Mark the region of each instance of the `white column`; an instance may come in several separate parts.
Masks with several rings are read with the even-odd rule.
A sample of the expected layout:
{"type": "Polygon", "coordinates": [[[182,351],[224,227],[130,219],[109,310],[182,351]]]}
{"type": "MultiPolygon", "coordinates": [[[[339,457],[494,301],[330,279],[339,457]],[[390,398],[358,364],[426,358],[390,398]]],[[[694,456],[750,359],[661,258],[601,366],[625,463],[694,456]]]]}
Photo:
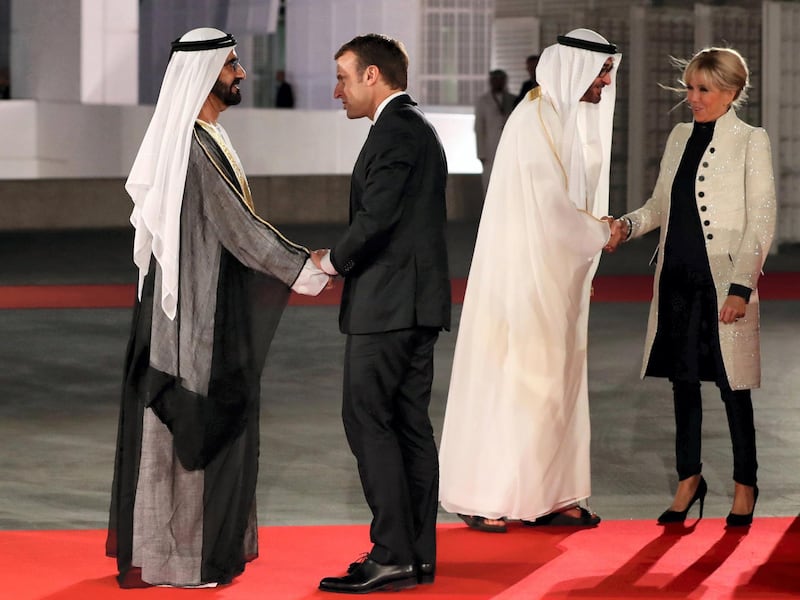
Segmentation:
{"type": "Polygon", "coordinates": [[[138,42],[139,16],[137,0],[80,0],[81,45],[80,50],[81,93],[80,102],[90,104],[138,104],[138,42]]]}
{"type": "Polygon", "coordinates": [[[626,52],[624,57],[628,64],[629,74],[628,151],[627,186],[627,211],[629,212],[640,207],[647,194],[644,188],[645,154],[642,150],[645,146],[644,140],[646,133],[645,121],[646,115],[645,96],[644,92],[646,83],[646,54],[645,47],[647,42],[646,7],[633,6],[630,10],[630,47],[626,52]]]}

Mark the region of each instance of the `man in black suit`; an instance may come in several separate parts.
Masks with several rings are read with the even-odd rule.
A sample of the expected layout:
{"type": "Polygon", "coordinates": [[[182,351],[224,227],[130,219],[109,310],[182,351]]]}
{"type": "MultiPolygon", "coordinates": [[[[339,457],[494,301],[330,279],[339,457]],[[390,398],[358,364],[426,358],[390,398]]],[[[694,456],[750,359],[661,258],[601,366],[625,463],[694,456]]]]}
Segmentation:
{"type": "Polygon", "coordinates": [[[286,80],[285,70],[277,70],[275,79],[278,83],[275,96],[275,108],[293,108],[295,103],[292,86],[286,80]]]}
{"type": "Polygon", "coordinates": [[[370,536],[373,546],[363,561],[351,564],[345,576],[322,578],[319,589],[332,592],[361,593],[386,589],[400,589],[434,581],[436,545],[435,532],[438,503],[438,456],[428,412],[432,386],[434,345],[441,329],[450,329],[450,287],[445,236],[446,215],[445,194],[447,171],[445,154],[435,130],[405,91],[407,84],[408,57],[402,44],[385,36],[370,34],[352,39],[336,53],[337,80],[333,97],[341,100],[349,119],[368,117],[374,123],[355,164],[351,180],[349,228],[328,253],[316,254],[324,271],[345,278],[339,321],[341,331],[346,334],[342,416],[347,440],[356,459],[364,493],[373,515],[370,536]]]}

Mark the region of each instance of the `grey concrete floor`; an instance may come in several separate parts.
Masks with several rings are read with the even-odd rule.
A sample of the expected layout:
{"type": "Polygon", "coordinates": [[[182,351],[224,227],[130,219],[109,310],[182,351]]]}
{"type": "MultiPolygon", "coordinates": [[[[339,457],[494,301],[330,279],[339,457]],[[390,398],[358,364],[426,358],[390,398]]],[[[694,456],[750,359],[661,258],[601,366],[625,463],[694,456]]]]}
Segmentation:
{"type": "MultiPolygon", "coordinates": [[[[0,529],[104,528],[106,522],[114,452],[122,362],[130,317],[129,309],[36,310],[0,310],[0,529]]],[[[288,307],[277,333],[263,378],[261,465],[258,493],[259,520],[261,525],[363,523],[369,520],[352,457],[347,447],[339,416],[343,337],[337,329],[337,307],[288,307]]],[[[672,464],[673,424],[669,384],[661,380],[638,380],[647,309],[646,303],[594,303],[590,320],[589,380],[592,423],[593,508],[606,519],[653,519],[669,504],[676,480],[672,464]]],[[[795,516],[800,509],[800,415],[797,409],[800,363],[797,353],[800,320],[799,301],[766,301],[762,303],[763,388],[754,393],[760,462],[758,515],[795,516]]],[[[129,231],[0,234],[0,285],[47,283],[132,283],[136,277],[129,259],[131,236],[129,231]]],[[[723,407],[715,387],[705,384],[704,473],[710,487],[705,515],[720,518],[729,511],[732,493],[730,444],[723,407]]],[[[442,335],[436,349],[436,372],[431,414],[437,436],[441,429],[460,307],[454,306],[454,331],[442,335]]],[[[654,242],[646,239],[603,259],[599,273],[646,273],[654,242]]],[[[475,223],[450,224],[451,275],[462,278],[467,274],[475,232],[475,223]]],[[[340,229],[333,227],[283,227],[288,236],[311,247],[329,246],[340,229]]],[[[767,271],[800,271],[800,250],[789,246],[768,260],[767,271]]],[[[442,522],[455,519],[441,511],[442,522]]]]}

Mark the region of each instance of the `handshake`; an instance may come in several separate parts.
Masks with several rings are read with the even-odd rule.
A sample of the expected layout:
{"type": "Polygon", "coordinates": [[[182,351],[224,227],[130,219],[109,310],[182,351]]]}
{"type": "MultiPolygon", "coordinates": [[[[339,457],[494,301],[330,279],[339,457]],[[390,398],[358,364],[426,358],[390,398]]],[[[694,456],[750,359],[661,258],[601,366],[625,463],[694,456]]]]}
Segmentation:
{"type": "Polygon", "coordinates": [[[326,269],[323,265],[323,260],[329,253],[331,249],[318,249],[310,252],[310,257],[314,265],[320,270],[331,276],[335,276],[335,271],[332,266],[332,265],[326,269]]]}
{"type": "Polygon", "coordinates": [[[627,219],[616,219],[611,216],[605,216],[600,220],[607,222],[610,228],[611,234],[610,238],[604,249],[606,252],[613,253],[618,247],[622,243],[628,239],[630,235],[630,221],[627,219]]]}

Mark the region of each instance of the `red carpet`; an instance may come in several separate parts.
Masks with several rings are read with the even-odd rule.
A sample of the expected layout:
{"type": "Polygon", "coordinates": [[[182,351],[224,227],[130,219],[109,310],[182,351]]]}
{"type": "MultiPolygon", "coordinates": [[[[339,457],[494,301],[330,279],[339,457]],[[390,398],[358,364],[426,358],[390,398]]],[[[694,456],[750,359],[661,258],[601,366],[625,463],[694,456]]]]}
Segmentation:
{"type": "MultiPolygon", "coordinates": [[[[0,309],[53,308],[126,308],[132,306],[135,290],[135,285],[43,285],[39,286],[0,286],[0,309]]],[[[651,300],[652,277],[648,275],[598,276],[594,282],[594,302],[642,302],[651,300]]],[[[800,300],[800,273],[792,272],[766,273],[760,280],[760,292],[762,300],[800,300]]],[[[339,281],[333,290],[325,291],[316,298],[294,294],[290,298],[290,305],[301,306],[339,305],[342,285],[339,281]]],[[[466,279],[454,279],[452,283],[453,301],[460,304],[463,300],[466,284],[466,279]]]]}
{"type": "MultiPolygon", "coordinates": [[[[564,528],[534,529],[512,523],[506,536],[472,531],[461,525],[441,525],[439,532],[439,558],[436,582],[389,596],[433,600],[456,599],[492,599],[581,598],[601,599],[662,598],[757,599],[800,597],[800,518],[757,518],[750,531],[726,532],[722,519],[704,519],[693,528],[664,529],[649,521],[609,521],[592,530],[572,531],[564,528]]],[[[116,586],[114,561],[103,556],[104,531],[0,531],[0,597],[12,600],[158,600],[200,598],[219,600],[289,600],[346,598],[317,591],[316,587],[320,577],[337,574],[367,547],[368,527],[362,526],[266,527],[260,530],[261,554],[233,584],[215,589],[185,590],[161,588],[121,590],[116,586]]]]}

